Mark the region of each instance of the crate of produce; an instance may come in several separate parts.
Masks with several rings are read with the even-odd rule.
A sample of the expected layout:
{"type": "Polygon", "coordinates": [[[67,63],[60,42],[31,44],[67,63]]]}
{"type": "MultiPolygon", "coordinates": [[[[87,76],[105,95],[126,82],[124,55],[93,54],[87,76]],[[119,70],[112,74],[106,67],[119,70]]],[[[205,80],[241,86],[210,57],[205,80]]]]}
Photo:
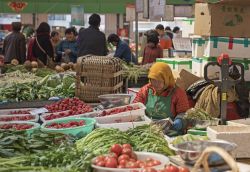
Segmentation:
{"type": "Polygon", "coordinates": [[[146,107],[141,103],[134,103],[134,104],[113,108],[101,111],[91,112],[93,113],[87,113],[82,115],[78,115],[80,116],[94,118],[98,121],[96,122],[106,123],[112,120],[115,121],[117,120],[118,121],[125,117],[136,116],[144,116],[146,107]]]}
{"type": "Polygon", "coordinates": [[[245,118],[247,119],[243,119],[235,120],[227,121],[227,124],[231,126],[250,126],[250,118],[245,118]]]}
{"type": "Polygon", "coordinates": [[[113,123],[108,123],[106,120],[106,123],[101,123],[97,122],[96,125],[97,128],[116,128],[122,131],[126,131],[132,128],[134,128],[138,126],[141,126],[146,124],[150,124],[152,122],[151,119],[149,119],[145,114],[143,117],[139,117],[133,116],[122,119],[120,123],[120,121],[113,123]]]}
{"type": "Polygon", "coordinates": [[[29,114],[31,110],[36,109],[34,108],[25,108],[21,109],[6,109],[0,110],[0,115],[10,115],[17,114],[15,115],[20,114],[29,114]]]}
{"type": "Polygon", "coordinates": [[[76,85],[76,96],[85,101],[86,102],[98,102],[98,96],[100,95],[107,94],[122,93],[123,89],[123,80],[122,73],[123,75],[122,67],[122,63],[120,59],[112,57],[100,56],[92,56],[88,55],[88,56],[79,57],[77,61],[77,65],[76,78],[77,78],[76,85]]]}
{"type": "Polygon", "coordinates": [[[79,138],[83,137],[90,133],[94,128],[94,126],[96,122],[96,120],[92,118],[81,118],[69,117],[67,118],[61,119],[57,119],[46,122],[43,125],[42,123],[41,130],[44,132],[49,132],[56,133],[54,132],[61,133],[71,135],[73,135],[79,138]]]}
{"type": "Polygon", "coordinates": [[[0,122],[15,121],[27,121],[34,122],[38,122],[39,118],[39,116],[38,115],[24,114],[16,114],[18,115],[12,114],[14,115],[0,115],[0,122]]]}
{"type": "Polygon", "coordinates": [[[39,130],[40,126],[40,124],[32,122],[20,121],[10,121],[8,122],[0,122],[0,131],[7,130],[14,130],[21,131],[25,130],[28,135],[31,135],[34,131],[39,130]]]}
{"type": "Polygon", "coordinates": [[[234,143],[238,146],[237,147],[235,151],[235,157],[238,158],[250,158],[249,139],[250,141],[250,126],[228,126],[222,125],[220,126],[211,126],[207,128],[207,135],[211,140],[218,139],[224,140],[229,142],[234,143]]]}

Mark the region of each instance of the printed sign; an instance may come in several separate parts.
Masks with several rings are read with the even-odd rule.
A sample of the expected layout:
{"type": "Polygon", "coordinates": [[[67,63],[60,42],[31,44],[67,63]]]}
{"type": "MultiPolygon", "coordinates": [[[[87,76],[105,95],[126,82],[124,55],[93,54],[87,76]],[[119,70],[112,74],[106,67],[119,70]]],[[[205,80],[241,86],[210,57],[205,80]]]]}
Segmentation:
{"type": "Polygon", "coordinates": [[[84,25],[84,8],[82,6],[78,5],[72,5],[71,8],[71,25],[85,26],[84,25]]]}
{"type": "Polygon", "coordinates": [[[19,1],[12,1],[8,3],[8,5],[13,11],[17,12],[17,13],[22,11],[28,4],[27,2],[19,1]]]}

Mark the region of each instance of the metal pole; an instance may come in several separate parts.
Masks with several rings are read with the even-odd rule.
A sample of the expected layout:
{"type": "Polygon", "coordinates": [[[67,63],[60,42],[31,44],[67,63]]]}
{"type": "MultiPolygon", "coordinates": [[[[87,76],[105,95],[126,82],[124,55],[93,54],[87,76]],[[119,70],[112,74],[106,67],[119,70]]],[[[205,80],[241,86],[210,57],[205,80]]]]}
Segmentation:
{"type": "Polygon", "coordinates": [[[139,13],[135,12],[135,37],[136,51],[136,58],[138,61],[138,14],[139,13]]]}

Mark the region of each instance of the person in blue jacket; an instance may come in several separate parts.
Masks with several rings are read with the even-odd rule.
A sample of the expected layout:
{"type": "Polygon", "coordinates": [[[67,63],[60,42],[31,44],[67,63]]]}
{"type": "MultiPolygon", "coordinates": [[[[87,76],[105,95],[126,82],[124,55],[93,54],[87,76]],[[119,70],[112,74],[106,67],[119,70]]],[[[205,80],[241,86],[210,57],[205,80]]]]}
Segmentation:
{"type": "Polygon", "coordinates": [[[127,43],[121,40],[117,34],[110,34],[108,37],[108,43],[110,43],[114,46],[116,46],[116,50],[114,56],[115,57],[117,57],[123,60],[128,63],[132,62],[135,63],[135,58],[132,53],[130,48],[127,43]]]}
{"type": "Polygon", "coordinates": [[[67,62],[71,62],[76,63],[77,59],[77,44],[76,37],[77,33],[74,28],[69,28],[65,30],[65,35],[66,39],[62,41],[61,41],[57,48],[57,53],[56,53],[60,60],[59,61],[67,62]]]}

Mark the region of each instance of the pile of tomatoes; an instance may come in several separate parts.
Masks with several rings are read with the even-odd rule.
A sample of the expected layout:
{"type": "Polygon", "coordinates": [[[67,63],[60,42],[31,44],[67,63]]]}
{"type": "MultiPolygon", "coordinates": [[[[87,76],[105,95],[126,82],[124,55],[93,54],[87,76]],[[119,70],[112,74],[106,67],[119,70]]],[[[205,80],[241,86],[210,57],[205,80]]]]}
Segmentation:
{"type": "Polygon", "coordinates": [[[106,110],[102,111],[102,113],[98,115],[100,116],[107,116],[120,113],[123,112],[124,112],[140,109],[140,107],[136,106],[134,107],[132,106],[125,106],[127,107],[115,108],[110,110],[104,111],[106,110]]]}
{"type": "Polygon", "coordinates": [[[25,124],[2,124],[1,126],[0,124],[0,129],[8,130],[11,129],[20,130],[24,130],[29,129],[33,127],[33,125],[25,124]]]}
{"type": "Polygon", "coordinates": [[[140,171],[136,170],[132,170],[131,172],[190,172],[188,168],[184,167],[177,167],[173,165],[169,164],[171,165],[167,165],[164,169],[158,170],[157,170],[153,168],[146,168],[140,171]]]}
{"type": "Polygon", "coordinates": [[[0,115],[0,121],[26,121],[35,119],[35,116],[27,114],[28,115],[18,116],[9,116],[1,117],[0,115]]]}
{"type": "Polygon", "coordinates": [[[85,121],[83,120],[79,120],[81,121],[72,121],[65,123],[53,123],[49,125],[46,125],[46,128],[53,128],[57,129],[68,128],[72,128],[76,127],[83,126],[85,125],[85,121]]]}
{"type": "Polygon", "coordinates": [[[49,112],[59,112],[69,110],[71,110],[77,114],[81,114],[93,111],[92,107],[88,105],[82,101],[78,98],[67,98],[57,102],[50,105],[45,106],[46,110],[47,108],[49,112]]]}
{"type": "Polygon", "coordinates": [[[121,145],[117,144],[114,144],[110,149],[110,154],[106,155],[107,156],[102,155],[95,158],[93,163],[97,166],[111,168],[138,168],[153,167],[159,165],[161,165],[161,161],[157,160],[150,158],[144,161],[140,160],[137,159],[137,155],[134,153],[130,144],[125,144],[121,145]]]}

